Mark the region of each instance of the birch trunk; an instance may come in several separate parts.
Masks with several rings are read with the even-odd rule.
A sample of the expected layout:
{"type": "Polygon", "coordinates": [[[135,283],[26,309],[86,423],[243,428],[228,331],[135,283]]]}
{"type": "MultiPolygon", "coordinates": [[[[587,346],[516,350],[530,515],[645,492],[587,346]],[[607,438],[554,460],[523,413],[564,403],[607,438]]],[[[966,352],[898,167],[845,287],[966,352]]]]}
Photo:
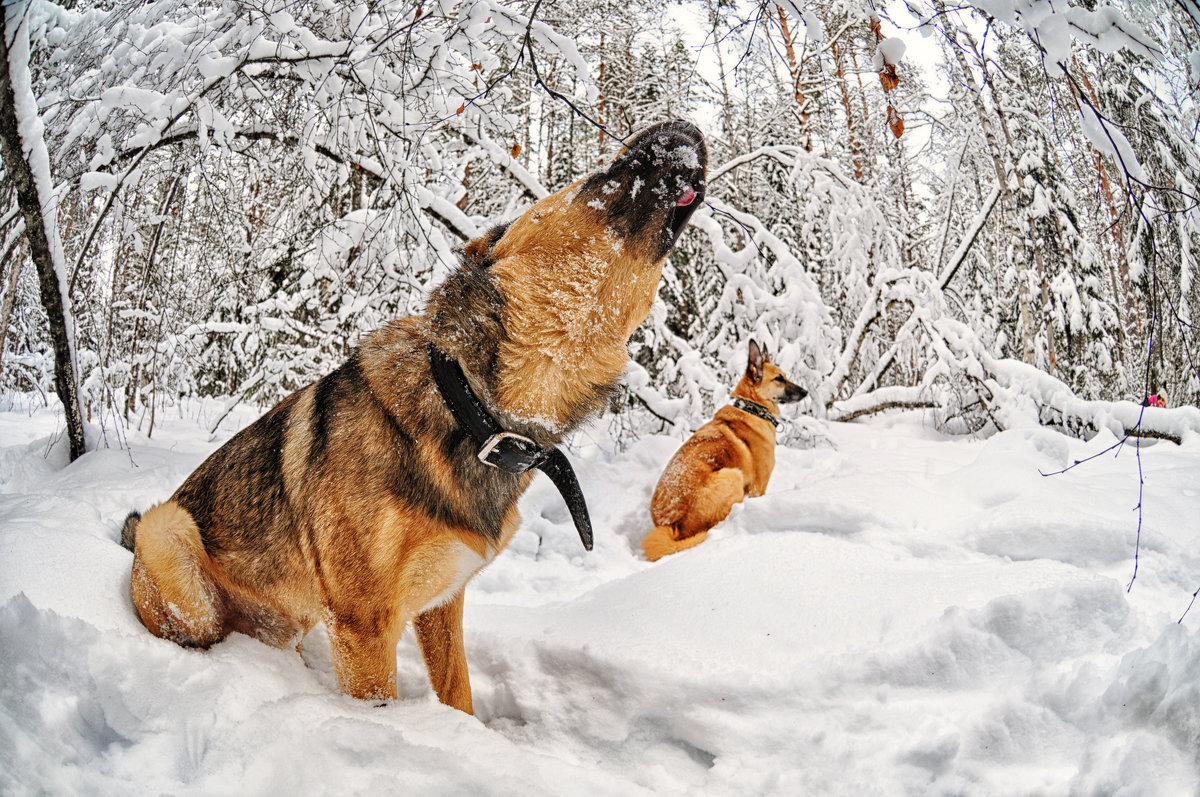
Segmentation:
{"type": "Polygon", "coordinates": [[[25,232],[31,258],[37,270],[42,303],[47,315],[55,362],[55,388],[63,408],[72,462],[85,452],[85,439],[75,370],[74,351],[65,293],[64,272],[57,232],[56,204],[48,194],[52,186],[40,184],[30,159],[41,154],[47,176],[49,165],[35,101],[28,85],[28,35],[22,17],[27,5],[22,3],[5,7],[6,21],[0,36],[0,151],[6,171],[16,190],[18,203],[25,221],[25,232]],[[22,90],[22,101],[19,106],[16,92],[22,90]]]}

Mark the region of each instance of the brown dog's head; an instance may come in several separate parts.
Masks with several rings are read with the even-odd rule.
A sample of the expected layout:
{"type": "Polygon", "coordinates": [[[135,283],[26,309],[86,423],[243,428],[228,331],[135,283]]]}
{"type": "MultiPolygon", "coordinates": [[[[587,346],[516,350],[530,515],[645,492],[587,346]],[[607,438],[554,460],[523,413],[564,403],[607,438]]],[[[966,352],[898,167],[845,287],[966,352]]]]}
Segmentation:
{"type": "Polygon", "coordinates": [[[467,246],[468,255],[484,265],[501,297],[505,340],[500,344],[495,402],[514,419],[529,419],[550,430],[565,430],[599,407],[625,367],[627,339],[646,317],[653,303],[665,258],[704,196],[707,153],[702,133],[690,122],[676,121],[655,125],[634,136],[612,164],[541,200],[510,224],[467,246]]]}
{"type": "Polygon", "coordinates": [[[643,256],[656,261],[664,257],[678,240],[693,212],[703,200],[706,188],[705,174],[707,152],[702,133],[692,124],[684,120],[652,126],[631,138],[611,166],[592,174],[578,184],[578,192],[573,201],[601,211],[606,224],[619,233],[622,239],[642,252],[643,256]]]}
{"type": "Polygon", "coordinates": [[[556,256],[559,268],[597,267],[623,260],[642,268],[658,266],[679,237],[706,192],[707,149],[701,131],[688,121],[677,121],[657,124],[632,137],[612,164],[539,201],[504,230],[504,234],[491,245],[489,254],[495,263],[515,256],[527,263],[532,250],[556,256]],[[573,261],[580,259],[590,261],[584,264],[573,261]]]}
{"type": "Polygon", "coordinates": [[[745,373],[734,390],[732,395],[741,397],[762,405],[778,415],[778,404],[799,401],[807,396],[807,391],[789,380],[780,369],[771,362],[766,347],[761,347],[752,339],[749,344],[748,360],[745,373]]]}

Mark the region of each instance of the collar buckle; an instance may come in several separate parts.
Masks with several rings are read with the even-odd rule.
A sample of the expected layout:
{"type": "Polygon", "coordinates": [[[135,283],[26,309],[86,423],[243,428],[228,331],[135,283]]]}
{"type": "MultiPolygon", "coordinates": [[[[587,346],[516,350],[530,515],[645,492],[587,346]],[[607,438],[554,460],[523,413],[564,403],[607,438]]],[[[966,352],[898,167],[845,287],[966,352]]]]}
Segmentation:
{"type": "Polygon", "coordinates": [[[511,474],[520,474],[538,466],[544,457],[544,448],[528,437],[512,432],[505,431],[491,435],[484,443],[477,455],[478,459],[485,464],[511,474]]]}

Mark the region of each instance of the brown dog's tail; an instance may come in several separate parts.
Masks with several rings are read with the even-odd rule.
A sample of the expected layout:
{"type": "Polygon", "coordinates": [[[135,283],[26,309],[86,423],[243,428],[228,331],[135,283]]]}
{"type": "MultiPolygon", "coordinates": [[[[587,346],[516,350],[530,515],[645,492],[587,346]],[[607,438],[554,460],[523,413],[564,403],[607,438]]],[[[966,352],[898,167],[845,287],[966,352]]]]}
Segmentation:
{"type": "Polygon", "coordinates": [[[656,561],[668,555],[676,553],[699,544],[707,538],[707,531],[703,531],[692,536],[681,539],[675,539],[673,526],[658,526],[643,539],[642,546],[644,554],[649,561],[656,561]]]}
{"type": "Polygon", "coordinates": [[[120,539],[120,543],[123,547],[132,552],[134,549],[136,534],[136,527],[141,518],[141,514],[136,511],[131,511],[125,520],[121,532],[120,539]]]}

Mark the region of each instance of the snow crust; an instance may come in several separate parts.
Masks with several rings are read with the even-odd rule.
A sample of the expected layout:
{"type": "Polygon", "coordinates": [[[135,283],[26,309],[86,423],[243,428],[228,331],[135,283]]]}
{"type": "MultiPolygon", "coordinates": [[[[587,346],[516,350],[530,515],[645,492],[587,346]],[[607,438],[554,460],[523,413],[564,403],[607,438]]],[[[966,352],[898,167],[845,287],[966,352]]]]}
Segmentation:
{"type": "MultiPolygon", "coordinates": [[[[1200,531],[1195,527],[1200,441],[1143,446],[1145,520],[1138,579],[1129,595],[1138,486],[1135,456],[1104,457],[1062,476],[1042,477],[1108,445],[1108,432],[1086,444],[1043,429],[1018,429],[984,440],[942,439],[913,414],[857,425],[818,423],[815,448],[777,450],[777,468],[766,496],[741,504],[702,546],[651,565],[633,553],[649,525],[647,504],[656,479],[681,440],[650,436],[621,454],[597,427],[576,437],[572,453],[596,527],[596,550],[582,554],[563,503],[547,480],[537,478],[522,503],[524,522],[509,548],[468,587],[465,629],[477,717],[469,717],[436,703],[410,631],[398,645],[400,698],[379,707],[337,693],[323,627],[306,638],[303,657],[236,635],[203,653],[149,636],[136,618],[127,592],[131,556],[115,542],[125,512],[164,499],[233,428],[208,439],[208,419],[223,408],[215,401],[160,424],[155,440],[132,437],[130,451],[95,449],[68,468],[50,409],[0,412],[0,793],[186,794],[237,793],[642,794],[1194,794],[1200,786],[1200,612],[1175,623],[1200,580],[1200,531]]],[[[256,413],[241,407],[225,424],[245,425],[256,413]]]]}

